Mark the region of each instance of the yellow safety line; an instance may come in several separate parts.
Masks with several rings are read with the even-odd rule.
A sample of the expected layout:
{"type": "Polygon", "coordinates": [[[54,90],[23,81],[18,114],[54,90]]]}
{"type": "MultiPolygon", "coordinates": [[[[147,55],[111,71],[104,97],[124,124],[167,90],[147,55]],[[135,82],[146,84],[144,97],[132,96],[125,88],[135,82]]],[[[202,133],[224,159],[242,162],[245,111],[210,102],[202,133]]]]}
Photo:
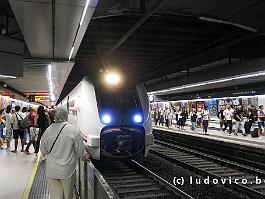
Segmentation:
{"type": "Polygon", "coordinates": [[[36,172],[39,162],[39,156],[38,154],[38,158],[34,160],[34,164],[33,164],[30,176],[26,185],[21,199],[28,199],[30,192],[33,182],[36,172]]]}

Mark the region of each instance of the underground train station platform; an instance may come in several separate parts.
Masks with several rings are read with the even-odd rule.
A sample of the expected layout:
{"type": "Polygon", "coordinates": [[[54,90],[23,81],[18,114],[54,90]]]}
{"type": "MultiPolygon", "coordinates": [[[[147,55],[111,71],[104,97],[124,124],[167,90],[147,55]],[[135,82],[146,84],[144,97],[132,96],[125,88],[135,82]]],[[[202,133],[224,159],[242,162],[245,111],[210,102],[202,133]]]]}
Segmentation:
{"type": "Polygon", "coordinates": [[[186,126],[184,130],[180,130],[180,129],[176,127],[172,127],[172,129],[170,129],[166,127],[153,126],[154,131],[155,130],[159,130],[173,133],[189,137],[192,137],[192,139],[209,140],[208,142],[211,143],[221,143],[225,146],[227,145],[231,145],[244,148],[253,148],[253,150],[260,150],[258,149],[264,150],[264,155],[265,153],[265,137],[261,136],[262,139],[254,138],[252,138],[250,134],[243,136],[242,133],[238,133],[237,137],[233,132],[230,136],[228,132],[223,132],[219,130],[209,128],[207,134],[204,134],[204,133],[201,128],[196,128],[196,132],[191,130],[189,126],[186,126]]]}

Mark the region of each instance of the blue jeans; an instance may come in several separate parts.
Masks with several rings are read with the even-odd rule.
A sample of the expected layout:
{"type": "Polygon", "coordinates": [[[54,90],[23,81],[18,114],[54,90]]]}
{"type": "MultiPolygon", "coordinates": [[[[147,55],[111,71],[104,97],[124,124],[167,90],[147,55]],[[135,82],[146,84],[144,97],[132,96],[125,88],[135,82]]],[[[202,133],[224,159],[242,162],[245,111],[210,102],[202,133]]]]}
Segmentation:
{"type": "Polygon", "coordinates": [[[2,124],[0,124],[0,138],[5,139],[5,137],[3,133],[5,132],[3,131],[5,126],[2,124]]]}
{"type": "Polygon", "coordinates": [[[30,141],[29,137],[29,133],[28,129],[25,129],[24,132],[24,141],[25,143],[29,143],[29,139],[30,141]]]}
{"type": "Polygon", "coordinates": [[[191,130],[194,131],[196,130],[196,122],[191,122],[191,130]]]}

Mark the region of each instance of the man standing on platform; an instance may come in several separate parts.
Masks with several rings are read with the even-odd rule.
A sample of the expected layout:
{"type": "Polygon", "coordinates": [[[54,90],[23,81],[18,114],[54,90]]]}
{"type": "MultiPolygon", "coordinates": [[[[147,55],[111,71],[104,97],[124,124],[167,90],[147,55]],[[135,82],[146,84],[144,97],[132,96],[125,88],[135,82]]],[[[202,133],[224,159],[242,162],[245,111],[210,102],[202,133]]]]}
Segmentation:
{"type": "Polygon", "coordinates": [[[265,106],[261,105],[259,107],[259,111],[258,109],[257,114],[258,119],[257,120],[259,129],[258,132],[258,138],[261,139],[263,139],[260,137],[261,135],[264,131],[265,124],[264,123],[265,114],[264,113],[264,107],[265,106]]]}
{"type": "Polygon", "coordinates": [[[235,135],[237,135],[238,129],[240,132],[241,130],[244,135],[244,130],[243,117],[243,113],[242,106],[240,105],[238,106],[237,107],[234,114],[234,119],[236,120],[235,127],[235,135]]]}
{"type": "Polygon", "coordinates": [[[12,151],[10,152],[17,153],[18,139],[19,137],[21,141],[21,145],[22,147],[21,152],[24,152],[24,129],[20,126],[19,122],[23,120],[26,116],[26,114],[21,112],[20,110],[20,106],[15,106],[15,112],[12,116],[12,122],[13,136],[15,140],[15,149],[12,151]]]}
{"type": "Polygon", "coordinates": [[[227,107],[224,111],[224,113],[223,111],[225,121],[224,126],[225,126],[223,130],[224,132],[227,128],[228,126],[229,128],[229,135],[233,134],[232,133],[232,131],[233,123],[232,125],[233,112],[230,105],[227,105],[227,107]]]}

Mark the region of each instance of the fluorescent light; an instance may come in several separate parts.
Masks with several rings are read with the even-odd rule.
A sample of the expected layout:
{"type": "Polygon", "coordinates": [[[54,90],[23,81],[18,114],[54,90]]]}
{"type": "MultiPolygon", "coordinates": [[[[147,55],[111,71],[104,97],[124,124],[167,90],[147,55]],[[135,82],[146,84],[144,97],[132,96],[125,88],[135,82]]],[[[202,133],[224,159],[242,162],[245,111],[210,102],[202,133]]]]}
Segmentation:
{"type": "Polygon", "coordinates": [[[17,78],[14,76],[4,75],[0,75],[0,77],[5,78],[17,78]]]}
{"type": "Polygon", "coordinates": [[[51,64],[49,64],[48,67],[48,81],[49,85],[50,97],[51,101],[55,101],[55,97],[53,93],[53,89],[52,76],[52,71],[51,64]]]}
{"type": "Polygon", "coordinates": [[[69,59],[70,60],[71,59],[74,48],[74,46],[72,46],[68,60],[69,59]]]}
{"type": "Polygon", "coordinates": [[[246,26],[240,24],[227,21],[225,21],[217,19],[206,17],[201,16],[200,18],[199,16],[199,20],[207,21],[215,23],[219,23],[231,25],[247,30],[253,32],[257,32],[257,30],[253,28],[246,26]]]}
{"type": "Polygon", "coordinates": [[[86,14],[86,13],[90,0],[87,0],[84,8],[80,22],[80,27],[82,25],[84,18],[86,14]]]}
{"type": "Polygon", "coordinates": [[[207,85],[219,83],[231,81],[236,80],[249,78],[254,77],[263,76],[265,75],[265,71],[257,71],[259,72],[244,74],[242,75],[238,75],[227,78],[222,78],[214,80],[212,80],[201,82],[196,83],[192,84],[189,84],[177,87],[173,87],[168,89],[159,90],[150,92],[148,92],[148,95],[157,94],[168,93],[166,92],[181,90],[189,88],[197,87],[207,85]]]}

